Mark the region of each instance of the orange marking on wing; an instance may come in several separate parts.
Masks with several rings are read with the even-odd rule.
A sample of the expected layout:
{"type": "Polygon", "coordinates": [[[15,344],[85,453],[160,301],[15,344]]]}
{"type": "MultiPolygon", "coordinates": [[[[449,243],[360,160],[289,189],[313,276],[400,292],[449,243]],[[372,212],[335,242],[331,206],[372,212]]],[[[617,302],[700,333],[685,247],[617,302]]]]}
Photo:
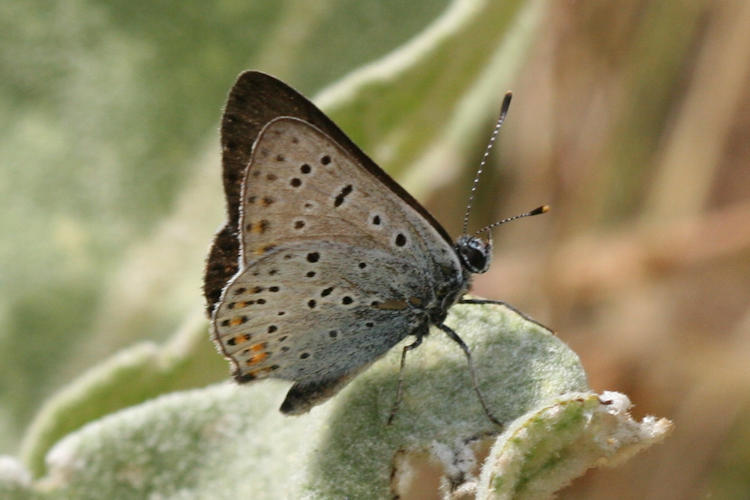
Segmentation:
{"type": "Polygon", "coordinates": [[[269,221],[268,221],[264,219],[264,220],[259,221],[258,223],[254,223],[252,226],[251,232],[257,234],[261,234],[265,232],[268,228],[269,226],[269,221]]]}
{"type": "Polygon", "coordinates": [[[260,256],[276,247],[276,245],[274,244],[269,244],[257,248],[254,250],[254,254],[260,256]]]}
{"type": "Polygon", "coordinates": [[[237,335],[231,339],[233,343],[230,343],[230,345],[234,345],[242,343],[250,340],[250,334],[239,334],[241,335],[237,335]]]}
{"type": "Polygon", "coordinates": [[[254,355],[247,360],[247,364],[249,365],[254,364],[261,362],[267,358],[269,354],[265,352],[261,352],[254,355]]]}
{"type": "Polygon", "coordinates": [[[407,303],[403,300],[390,299],[375,306],[374,307],[381,310],[403,310],[407,308],[407,303]]]}

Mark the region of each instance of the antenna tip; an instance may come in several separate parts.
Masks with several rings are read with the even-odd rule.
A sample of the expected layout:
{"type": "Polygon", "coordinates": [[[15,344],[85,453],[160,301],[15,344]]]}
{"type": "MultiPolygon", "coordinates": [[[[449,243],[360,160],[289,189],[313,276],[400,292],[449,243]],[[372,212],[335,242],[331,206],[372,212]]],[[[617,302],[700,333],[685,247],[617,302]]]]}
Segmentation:
{"type": "Polygon", "coordinates": [[[549,205],[543,205],[529,212],[529,215],[536,215],[540,214],[547,213],[550,209],[549,205]]]}
{"type": "Polygon", "coordinates": [[[504,96],[501,107],[501,116],[504,116],[508,109],[509,108],[512,96],[512,92],[508,90],[504,96]]]}

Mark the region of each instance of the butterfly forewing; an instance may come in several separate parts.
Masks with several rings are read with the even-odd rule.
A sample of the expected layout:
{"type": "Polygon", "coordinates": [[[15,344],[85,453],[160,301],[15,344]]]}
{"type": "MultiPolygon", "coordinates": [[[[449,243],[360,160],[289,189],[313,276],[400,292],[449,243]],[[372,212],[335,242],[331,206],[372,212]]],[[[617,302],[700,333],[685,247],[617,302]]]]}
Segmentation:
{"type": "Polygon", "coordinates": [[[268,123],[280,117],[296,117],[314,126],[325,133],[336,145],[344,150],[372,175],[392,191],[391,195],[407,203],[441,235],[449,246],[452,241],[445,231],[416,200],[384,172],[345,135],[334,123],[311,102],[292,88],[272,76],[256,71],[246,71],[239,76],[228,97],[222,121],[221,136],[224,186],[227,203],[227,224],[217,233],[207,260],[204,281],[204,292],[209,316],[215,308],[230,278],[237,273],[240,254],[238,232],[241,207],[241,196],[246,170],[253,148],[261,131],[268,123]]]}
{"type": "Polygon", "coordinates": [[[240,221],[242,254],[246,266],[273,246],[289,241],[338,238],[366,246],[375,246],[394,251],[398,255],[412,254],[419,256],[431,254],[429,245],[439,238],[435,230],[407,205],[391,193],[387,186],[374,177],[324,133],[302,120],[287,117],[273,120],[262,131],[254,148],[243,189],[240,221]]]}
{"type": "Polygon", "coordinates": [[[433,300],[436,276],[446,275],[456,281],[462,272],[455,253],[442,234],[413,207],[392,192],[391,188],[320,130],[302,120],[288,117],[275,119],[265,126],[255,143],[243,184],[240,221],[241,253],[240,271],[228,284],[214,313],[214,338],[235,366],[235,376],[242,381],[270,376],[299,381],[313,381],[341,376],[371,362],[427,321],[420,307],[433,300]]]}

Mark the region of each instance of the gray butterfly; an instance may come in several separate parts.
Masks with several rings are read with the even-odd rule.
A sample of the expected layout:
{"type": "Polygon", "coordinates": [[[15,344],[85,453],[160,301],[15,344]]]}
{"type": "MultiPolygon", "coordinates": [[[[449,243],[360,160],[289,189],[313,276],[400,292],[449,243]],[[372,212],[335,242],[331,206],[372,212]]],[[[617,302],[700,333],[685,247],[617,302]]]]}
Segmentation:
{"type": "MultiPolygon", "coordinates": [[[[349,140],[339,128],[303,96],[271,76],[256,71],[242,73],[230,93],[222,121],[223,175],[229,220],[216,237],[208,259],[204,287],[216,345],[231,362],[235,379],[240,383],[270,377],[295,381],[280,409],[287,414],[301,414],[337,393],[345,384],[409,334],[416,339],[402,349],[402,368],[406,353],[420,344],[433,324],[457,342],[467,356],[471,373],[475,378],[468,347],[455,332],[442,323],[452,304],[497,302],[461,299],[469,288],[471,274],[488,270],[492,242],[464,234],[455,244],[436,220],[413,198],[349,140]]],[[[498,423],[488,409],[474,379],[475,390],[488,417],[498,423]]],[[[493,140],[511,101],[508,93],[493,140]]],[[[547,211],[544,207],[500,222],[547,211]]],[[[401,397],[400,380],[391,420],[401,397]]]]}

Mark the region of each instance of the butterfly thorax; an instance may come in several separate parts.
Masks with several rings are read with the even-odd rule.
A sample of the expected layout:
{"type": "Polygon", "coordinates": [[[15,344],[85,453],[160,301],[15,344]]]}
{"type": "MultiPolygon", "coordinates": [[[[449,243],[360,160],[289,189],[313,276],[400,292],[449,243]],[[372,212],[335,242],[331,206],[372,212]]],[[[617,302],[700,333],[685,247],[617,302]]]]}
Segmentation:
{"type": "Polygon", "coordinates": [[[463,235],[456,241],[455,250],[461,265],[461,273],[453,273],[452,279],[446,279],[439,281],[440,285],[434,292],[434,297],[427,306],[425,310],[431,324],[442,324],[446,318],[448,309],[460,299],[463,295],[469,291],[473,274],[484,273],[489,267],[491,255],[491,242],[486,242],[475,236],[463,235]]]}
{"type": "Polygon", "coordinates": [[[436,300],[433,307],[429,308],[427,312],[428,317],[431,324],[442,324],[445,320],[448,309],[460,299],[469,289],[469,283],[466,279],[461,285],[450,290],[440,290],[436,295],[436,300]]]}

